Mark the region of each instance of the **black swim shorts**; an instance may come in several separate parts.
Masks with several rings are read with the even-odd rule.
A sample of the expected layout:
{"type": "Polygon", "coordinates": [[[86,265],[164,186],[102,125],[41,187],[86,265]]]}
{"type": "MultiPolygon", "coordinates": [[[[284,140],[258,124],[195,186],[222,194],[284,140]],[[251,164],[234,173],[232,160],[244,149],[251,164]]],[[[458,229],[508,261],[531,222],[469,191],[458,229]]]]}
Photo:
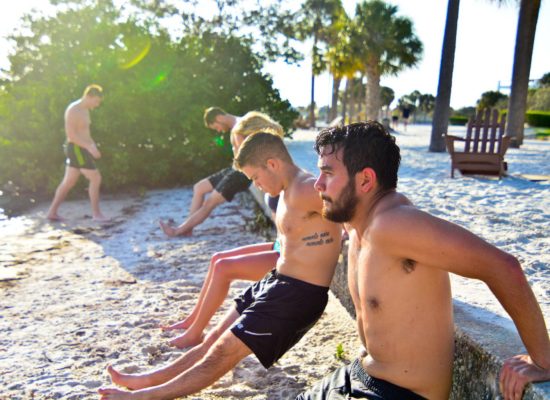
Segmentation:
{"type": "Polygon", "coordinates": [[[219,192],[229,203],[234,198],[235,194],[245,191],[250,186],[251,182],[243,173],[232,168],[228,167],[212,175],[207,178],[216,191],[219,192]]]}
{"type": "Polygon", "coordinates": [[[76,168],[81,169],[88,169],[95,170],[96,168],[95,160],[91,154],[85,149],[73,143],[68,143],[64,145],[64,149],[66,156],[66,165],[76,168]]]}
{"type": "Polygon", "coordinates": [[[342,400],[351,398],[356,399],[383,400],[425,400],[425,398],[409,390],[393,384],[387,381],[373,377],[367,374],[362,367],[359,359],[357,359],[351,364],[339,368],[330,375],[324,378],[309,390],[299,395],[295,400],[342,400]]]}
{"type": "Polygon", "coordinates": [[[267,369],[281,357],[302,338],[305,333],[314,325],[321,316],[326,306],[328,299],[328,287],[314,285],[280,274],[274,270],[261,280],[252,285],[235,299],[237,312],[241,315],[231,328],[231,332],[239,338],[245,345],[251,349],[263,366],[267,369]]]}

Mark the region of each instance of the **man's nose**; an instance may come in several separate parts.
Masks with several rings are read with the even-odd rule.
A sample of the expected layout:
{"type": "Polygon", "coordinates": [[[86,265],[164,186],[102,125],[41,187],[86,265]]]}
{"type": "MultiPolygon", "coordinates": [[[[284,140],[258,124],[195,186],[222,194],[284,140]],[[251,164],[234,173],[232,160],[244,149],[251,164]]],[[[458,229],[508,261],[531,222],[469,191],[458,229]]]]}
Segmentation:
{"type": "Polygon", "coordinates": [[[317,191],[322,192],[325,190],[325,186],[323,178],[321,174],[316,180],[314,184],[314,187],[317,191]]]}

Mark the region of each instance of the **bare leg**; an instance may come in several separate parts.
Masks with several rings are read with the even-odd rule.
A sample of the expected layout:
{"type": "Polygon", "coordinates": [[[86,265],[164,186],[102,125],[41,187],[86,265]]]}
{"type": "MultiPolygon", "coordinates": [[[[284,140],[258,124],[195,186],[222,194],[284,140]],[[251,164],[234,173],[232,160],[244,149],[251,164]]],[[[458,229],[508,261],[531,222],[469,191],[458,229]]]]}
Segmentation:
{"type": "MultiPolygon", "coordinates": [[[[206,277],[203,283],[197,303],[189,316],[183,320],[168,326],[161,326],[161,329],[165,330],[184,329],[189,328],[194,321],[202,305],[212,278],[214,266],[218,261],[228,258],[233,257],[261,252],[267,252],[272,250],[272,243],[263,243],[261,244],[257,244],[244,246],[216,253],[212,256],[206,277]]],[[[245,278],[236,278],[239,279],[247,279],[245,278]]]]}
{"type": "Polygon", "coordinates": [[[61,204],[65,199],[67,195],[77,182],[80,175],[79,169],[73,167],[67,166],[65,172],[64,178],[56,190],[52,203],[47,214],[47,218],[54,221],[63,219],[58,215],[58,209],[61,204]]]}
{"type": "Polygon", "coordinates": [[[209,333],[202,344],[193,348],[167,366],[151,372],[140,374],[128,374],[120,373],[111,366],[108,366],[107,371],[110,375],[113,383],[125,387],[132,389],[140,389],[153,386],[157,386],[169,381],[185,371],[193,367],[210,349],[216,341],[233,323],[239,316],[235,309],[231,309],[226,315],[224,319],[209,333]]]}
{"type": "Polygon", "coordinates": [[[168,236],[190,235],[194,227],[198,225],[204,221],[216,207],[226,201],[224,197],[218,192],[215,189],[199,209],[189,216],[189,218],[176,228],[173,228],[162,222],[160,223],[163,230],[168,236]],[[171,229],[166,229],[168,227],[171,229]]]}
{"type": "Polygon", "coordinates": [[[91,204],[93,218],[95,221],[102,222],[109,221],[109,218],[106,217],[101,213],[99,205],[100,192],[101,178],[101,173],[97,170],[85,169],[81,169],[82,174],[89,180],[89,187],[88,191],[91,204]]]}
{"type": "Polygon", "coordinates": [[[204,205],[204,199],[207,194],[213,192],[214,188],[208,179],[205,178],[196,183],[193,188],[193,196],[190,207],[189,214],[190,216],[194,213],[204,205]]]}
{"type": "MultiPolygon", "coordinates": [[[[196,183],[193,187],[193,196],[192,198],[189,212],[189,216],[193,215],[193,214],[203,206],[205,197],[207,194],[212,192],[215,189],[207,178],[205,178],[196,183]]],[[[171,226],[172,225],[161,220],[159,224],[161,228],[166,235],[171,237],[180,236],[188,236],[192,235],[192,228],[187,231],[183,233],[179,233],[178,228],[171,226]]]]}
{"type": "Polygon", "coordinates": [[[238,362],[251,353],[250,349],[230,331],[225,331],[220,338],[215,341],[207,354],[192,367],[178,374],[163,384],[152,387],[145,388],[132,393],[121,390],[109,388],[102,388],[98,390],[103,399],[114,400],[123,399],[150,399],[155,398],[172,399],[195,393],[210,385],[215,382],[226,373],[235,367],[238,362]]]}
{"type": "Polygon", "coordinates": [[[170,341],[170,344],[179,348],[183,348],[199,344],[202,340],[204,330],[212,317],[221,305],[227,296],[231,282],[237,279],[256,281],[260,279],[269,271],[275,267],[279,255],[275,250],[267,251],[222,259],[216,262],[214,266],[211,281],[199,311],[193,323],[185,333],[170,341]]]}

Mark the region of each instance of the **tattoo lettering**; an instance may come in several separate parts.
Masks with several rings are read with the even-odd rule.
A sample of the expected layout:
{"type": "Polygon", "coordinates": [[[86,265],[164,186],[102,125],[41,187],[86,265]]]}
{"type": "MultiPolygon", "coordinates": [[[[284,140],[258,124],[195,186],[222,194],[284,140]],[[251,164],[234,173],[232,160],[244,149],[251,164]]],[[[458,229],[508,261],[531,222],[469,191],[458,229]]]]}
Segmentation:
{"type": "Polygon", "coordinates": [[[320,245],[332,243],[335,240],[331,237],[329,232],[326,232],[318,233],[317,232],[312,235],[308,236],[302,238],[302,241],[306,242],[306,246],[320,246],[320,245]]]}

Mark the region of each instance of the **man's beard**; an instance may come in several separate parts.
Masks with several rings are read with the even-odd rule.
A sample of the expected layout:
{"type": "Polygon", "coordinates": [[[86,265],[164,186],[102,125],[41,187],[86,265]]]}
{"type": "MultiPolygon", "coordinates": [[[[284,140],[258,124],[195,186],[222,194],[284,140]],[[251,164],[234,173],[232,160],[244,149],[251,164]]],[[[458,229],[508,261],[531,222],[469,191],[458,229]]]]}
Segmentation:
{"type": "Polygon", "coordinates": [[[358,202],[358,198],[355,194],[355,183],[353,179],[350,179],[338,199],[334,200],[327,197],[322,196],[323,200],[330,203],[332,206],[330,210],[327,207],[325,203],[323,206],[322,215],[327,219],[334,222],[341,223],[350,221],[353,217],[358,202]]]}

